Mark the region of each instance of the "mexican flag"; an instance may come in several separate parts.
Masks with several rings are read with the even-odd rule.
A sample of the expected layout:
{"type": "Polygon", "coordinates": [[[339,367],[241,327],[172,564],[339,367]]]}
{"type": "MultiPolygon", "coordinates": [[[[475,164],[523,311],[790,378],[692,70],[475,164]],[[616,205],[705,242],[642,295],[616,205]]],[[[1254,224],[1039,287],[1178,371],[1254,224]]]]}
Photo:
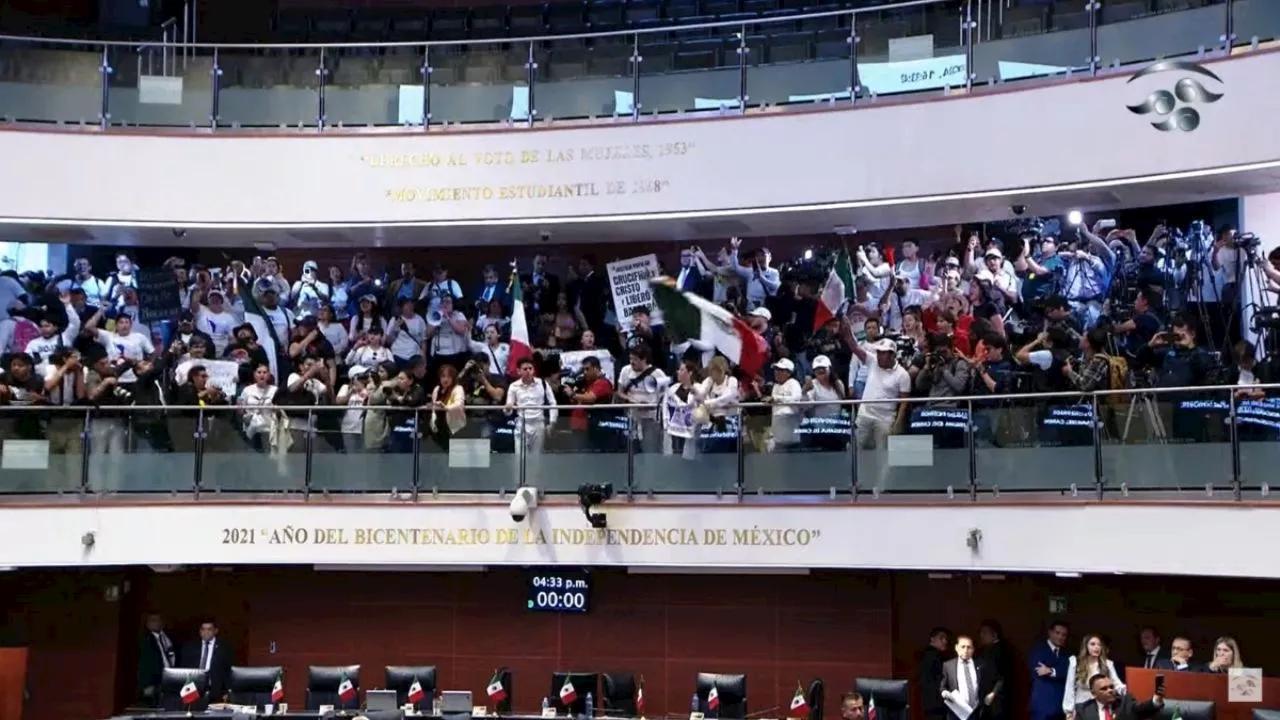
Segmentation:
{"type": "Polygon", "coordinates": [[[820,293],[814,321],[814,331],[820,328],[833,318],[837,317],[843,304],[853,296],[854,286],[853,272],[848,253],[844,251],[839,251],[836,257],[836,261],[820,293]]]}
{"type": "Polygon", "coordinates": [[[507,693],[502,683],[499,672],[495,671],[486,689],[486,693],[490,701],[496,704],[501,702],[506,699],[507,693]]]}
{"type": "Polygon", "coordinates": [[[798,683],[797,688],[790,704],[790,715],[794,717],[799,717],[806,716],[809,711],[808,703],[801,685],[798,683]]]}
{"type": "Polygon", "coordinates": [[[707,706],[710,712],[718,710],[720,703],[719,696],[717,688],[713,686],[710,691],[707,697],[707,706]]]}
{"type": "Polygon", "coordinates": [[[512,297],[512,309],[510,321],[510,331],[509,356],[506,371],[511,376],[516,376],[519,362],[522,358],[533,356],[528,325],[524,305],[521,285],[518,274],[513,266],[513,270],[510,289],[512,297]]]}
{"type": "Polygon", "coordinates": [[[189,679],[182,687],[179,694],[182,702],[189,705],[196,702],[200,696],[199,690],[193,680],[189,679]]]}
{"type": "Polygon", "coordinates": [[[876,716],[876,710],[875,706],[874,695],[872,694],[869,698],[869,703],[865,715],[867,720],[875,720],[876,716]]]}
{"type": "Polygon", "coordinates": [[[282,701],[284,697],[284,693],[282,677],[278,676],[273,686],[271,694],[271,701],[274,703],[278,703],[282,701]]]}
{"type": "Polygon", "coordinates": [[[763,339],[748,326],[746,322],[720,307],[694,294],[678,291],[671,278],[652,279],[654,301],[662,310],[667,331],[680,339],[687,340],[697,339],[712,346],[750,377],[754,377],[765,364],[768,350],[763,339]]]}
{"type": "Polygon", "coordinates": [[[281,376],[278,364],[278,348],[283,347],[287,350],[287,337],[282,341],[277,335],[275,327],[266,313],[252,293],[253,282],[240,283],[240,297],[243,306],[245,323],[250,325],[257,336],[257,341],[266,355],[271,372],[277,385],[287,379],[281,376]]]}
{"type": "Polygon", "coordinates": [[[576,689],[570,680],[566,677],[565,681],[559,691],[559,697],[561,704],[567,706],[573,703],[576,699],[576,689]]]}
{"type": "Polygon", "coordinates": [[[425,697],[425,693],[420,682],[416,677],[414,679],[408,690],[407,697],[407,702],[415,704],[421,702],[425,697]]]}
{"type": "Polygon", "coordinates": [[[357,693],[355,687],[349,678],[344,675],[342,678],[337,690],[339,700],[344,703],[349,702],[356,697],[357,693]]]}
{"type": "Polygon", "coordinates": [[[644,713],[644,704],[645,706],[644,692],[643,677],[640,682],[640,685],[637,690],[636,699],[636,709],[639,716],[643,717],[644,713]]]}

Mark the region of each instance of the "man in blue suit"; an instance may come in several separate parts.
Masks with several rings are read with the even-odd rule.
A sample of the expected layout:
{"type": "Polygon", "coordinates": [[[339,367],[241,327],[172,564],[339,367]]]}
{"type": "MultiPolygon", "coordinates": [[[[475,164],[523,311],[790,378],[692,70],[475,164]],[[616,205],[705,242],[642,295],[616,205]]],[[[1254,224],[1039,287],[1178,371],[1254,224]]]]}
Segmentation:
{"type": "Polygon", "coordinates": [[[1032,720],[1059,720],[1063,719],[1062,704],[1065,688],[1069,679],[1066,677],[1070,653],[1065,649],[1068,633],[1067,624],[1055,620],[1049,627],[1045,642],[1037,643],[1027,655],[1032,675],[1032,683],[1030,701],[1030,715],[1032,720]]]}

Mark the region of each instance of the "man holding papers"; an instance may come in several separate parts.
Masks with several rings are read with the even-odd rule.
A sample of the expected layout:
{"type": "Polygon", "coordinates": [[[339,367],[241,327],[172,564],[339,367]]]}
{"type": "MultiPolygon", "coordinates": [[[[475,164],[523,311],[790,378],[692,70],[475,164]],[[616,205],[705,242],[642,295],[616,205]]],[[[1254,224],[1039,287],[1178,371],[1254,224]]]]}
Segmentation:
{"type": "Polygon", "coordinates": [[[1003,690],[1003,681],[994,667],[974,658],[974,644],[971,638],[960,635],[954,645],[957,657],[944,662],[940,694],[952,720],[968,720],[972,717],[976,720],[987,716],[1003,690]]]}

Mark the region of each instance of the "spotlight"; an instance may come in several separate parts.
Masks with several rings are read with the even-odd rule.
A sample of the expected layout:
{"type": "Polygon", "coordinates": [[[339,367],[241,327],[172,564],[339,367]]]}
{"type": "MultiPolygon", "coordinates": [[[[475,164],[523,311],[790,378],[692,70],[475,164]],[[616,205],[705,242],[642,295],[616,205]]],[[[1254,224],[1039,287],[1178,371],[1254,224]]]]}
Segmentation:
{"type": "Polygon", "coordinates": [[[1083,217],[1081,211],[1077,210],[1070,210],[1067,215],[1067,220],[1070,225],[1080,225],[1083,221],[1083,217]]]}
{"type": "Polygon", "coordinates": [[[812,249],[805,249],[803,256],[805,261],[809,261],[812,260],[814,254],[812,249]]]}
{"type": "Polygon", "coordinates": [[[614,489],[611,483],[607,484],[584,484],[579,487],[578,492],[579,501],[584,513],[591,527],[597,529],[607,529],[607,516],[603,513],[593,513],[592,509],[614,497],[614,489]]]}

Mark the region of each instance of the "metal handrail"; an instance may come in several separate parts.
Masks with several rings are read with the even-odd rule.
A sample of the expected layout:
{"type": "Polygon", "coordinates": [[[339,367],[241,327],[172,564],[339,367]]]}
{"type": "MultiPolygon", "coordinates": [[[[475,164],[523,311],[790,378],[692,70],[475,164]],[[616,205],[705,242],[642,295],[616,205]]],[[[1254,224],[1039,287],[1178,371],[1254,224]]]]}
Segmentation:
{"type": "MultiPolygon", "coordinates": [[[[746,19],[687,24],[673,24],[648,28],[580,33],[511,37],[473,38],[455,40],[313,43],[235,43],[175,42],[173,47],[180,48],[217,50],[234,49],[313,49],[434,47],[477,44],[542,42],[609,37],[621,37],[753,25],[764,25],[838,16],[851,16],[943,4],[955,0],[906,0],[872,8],[852,8],[746,19]]],[[[0,42],[31,42],[44,44],[110,47],[134,47],[138,42],[0,35],[0,42]]]]}
{"type": "MultiPolygon", "coordinates": [[[[908,397],[892,400],[803,400],[785,403],[789,406],[827,406],[856,407],[863,404],[879,404],[903,402],[914,404],[949,402],[963,403],[1017,400],[1029,402],[1039,400],[1061,398],[1077,398],[1083,402],[1089,399],[1120,395],[1161,395],[1222,393],[1227,394],[1243,389],[1270,391],[1280,391],[1280,383],[1244,386],[1224,385],[1198,386],[1185,386],[1169,388],[1130,388],[1089,392],[1017,393],[934,397],[908,397]]],[[[76,405],[68,406],[39,405],[17,406],[0,406],[0,416],[9,411],[30,411],[34,412],[107,410],[114,411],[203,411],[215,414],[239,410],[279,409],[344,412],[349,409],[346,405],[288,406],[241,406],[232,404],[221,406],[140,405],[117,406],[113,405],[93,406],[76,405]]],[[[597,404],[521,405],[518,410],[547,409],[570,410],[600,409],[625,410],[636,409],[651,410],[658,404],[616,403],[597,404]]],[[[769,408],[777,405],[763,402],[739,402],[732,408],[769,408]]],[[[467,411],[486,412],[503,409],[502,405],[466,406],[467,411]]],[[[413,408],[394,407],[401,412],[427,409],[426,405],[413,408]]],[[[363,408],[381,408],[393,406],[371,405],[363,408]]]]}

